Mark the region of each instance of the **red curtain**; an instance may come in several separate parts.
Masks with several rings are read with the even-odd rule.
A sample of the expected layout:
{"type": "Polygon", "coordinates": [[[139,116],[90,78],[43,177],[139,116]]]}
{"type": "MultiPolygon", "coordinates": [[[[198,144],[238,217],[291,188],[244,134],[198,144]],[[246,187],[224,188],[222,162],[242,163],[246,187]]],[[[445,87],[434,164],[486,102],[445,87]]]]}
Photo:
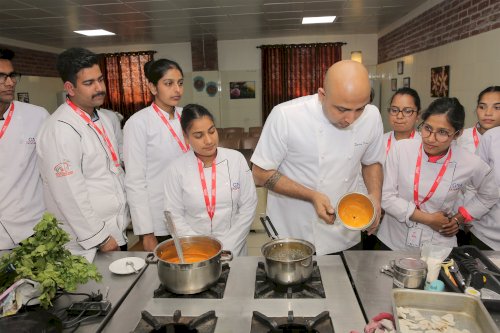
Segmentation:
{"type": "Polygon", "coordinates": [[[262,115],[263,123],[274,106],[280,103],[299,97],[316,93],[319,87],[323,85],[324,74],[329,67],[341,59],[342,53],[342,46],[346,43],[317,43],[315,44],[275,45],[263,45],[258,47],[261,48],[262,70],[262,89],[263,93],[262,98],[263,102],[262,115]]]}
{"type": "Polygon", "coordinates": [[[125,122],[132,114],[148,105],[152,102],[152,97],[149,91],[146,78],[144,72],[144,64],[153,59],[153,55],[156,51],[146,51],[142,52],[119,53],[109,54],[99,54],[99,64],[106,79],[107,96],[103,107],[121,113],[124,117],[125,122]]]}

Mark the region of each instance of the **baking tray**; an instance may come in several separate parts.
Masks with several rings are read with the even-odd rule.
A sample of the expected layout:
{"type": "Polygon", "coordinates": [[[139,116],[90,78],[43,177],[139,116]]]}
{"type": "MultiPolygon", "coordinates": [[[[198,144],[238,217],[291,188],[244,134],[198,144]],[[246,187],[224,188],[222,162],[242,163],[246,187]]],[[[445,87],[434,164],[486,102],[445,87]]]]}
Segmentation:
{"type": "Polygon", "coordinates": [[[418,310],[425,318],[430,320],[432,315],[442,316],[449,313],[453,315],[456,323],[454,327],[462,330],[467,328],[470,332],[479,333],[498,333],[500,332],[485,307],[479,299],[475,297],[463,294],[456,293],[434,292],[420,290],[400,289],[392,289],[392,304],[394,317],[396,322],[397,332],[400,332],[399,321],[396,308],[401,306],[408,307],[418,310]]]}

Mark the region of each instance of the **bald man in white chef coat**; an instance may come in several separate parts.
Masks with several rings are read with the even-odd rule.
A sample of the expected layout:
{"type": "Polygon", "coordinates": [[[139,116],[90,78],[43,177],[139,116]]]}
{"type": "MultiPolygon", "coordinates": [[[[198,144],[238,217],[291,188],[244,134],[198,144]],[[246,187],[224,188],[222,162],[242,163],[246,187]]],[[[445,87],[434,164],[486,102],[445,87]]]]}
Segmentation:
{"type": "Polygon", "coordinates": [[[370,85],[366,68],[362,64],[352,61],[340,61],[331,66],[326,74],[323,87],[318,89],[318,94],[298,98],[276,106],[267,119],[261,136],[252,159],[255,183],[269,189],[267,212],[281,237],[293,237],[308,240],[314,244],[319,255],[332,253],[348,249],[360,242],[360,232],[346,229],[339,223],[334,223],[335,217],[334,206],[343,194],[356,190],[359,178],[359,169],[361,164],[363,178],[368,191],[376,207],[377,216],[368,233],[376,232],[380,217],[380,206],[383,177],[382,165],[384,158],[383,141],[383,128],[380,113],[376,107],[368,104],[370,99],[370,85]]]}
{"type": "Polygon", "coordinates": [[[41,179],[37,164],[36,148],[36,135],[43,121],[48,117],[48,113],[44,108],[27,103],[19,102],[14,100],[16,85],[19,81],[21,76],[15,69],[11,61],[15,53],[7,49],[0,49],[0,250],[12,249],[20,242],[33,234],[33,228],[40,220],[45,209],[41,179]]]}

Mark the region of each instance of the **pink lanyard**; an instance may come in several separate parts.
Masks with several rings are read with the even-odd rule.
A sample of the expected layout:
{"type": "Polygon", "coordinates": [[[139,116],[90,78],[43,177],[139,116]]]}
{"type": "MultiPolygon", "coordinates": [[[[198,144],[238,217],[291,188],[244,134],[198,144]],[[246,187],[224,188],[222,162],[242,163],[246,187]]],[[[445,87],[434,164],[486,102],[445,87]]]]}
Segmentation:
{"type": "Polygon", "coordinates": [[[474,127],[472,132],[473,136],[474,144],[476,149],[477,149],[479,142],[479,138],[477,133],[477,129],[478,128],[474,127]]]}
{"type": "MultiPolygon", "coordinates": [[[[386,156],[387,156],[390,149],[392,138],[392,132],[389,136],[387,143],[386,150],[386,156]]],[[[415,132],[415,131],[414,129],[410,135],[409,139],[410,139],[414,138],[415,132]]]]}
{"type": "Polygon", "coordinates": [[[86,113],[76,106],[71,100],[67,99],[67,104],[88,124],[93,127],[93,128],[104,140],[110,152],[112,159],[115,164],[116,167],[120,167],[120,164],[117,156],[110,140],[105,131],[104,125],[103,124],[102,130],[91,120],[87,113],[86,113]]]}
{"type": "MultiPolygon", "coordinates": [[[[190,149],[189,144],[184,145],[178,136],[173,129],[169,122],[155,103],[153,101],[152,106],[153,108],[164,123],[167,127],[174,138],[177,142],[183,152],[186,152],[190,149]]],[[[180,117],[178,113],[176,113],[178,118],[179,119],[181,118],[180,117]]]]}
{"type": "Polygon", "coordinates": [[[212,221],[215,212],[216,198],[216,166],[215,159],[212,163],[211,171],[212,177],[211,200],[210,204],[208,193],[203,167],[202,161],[197,157],[198,162],[198,166],[200,177],[204,198],[205,203],[208,215],[212,221]]]}
{"type": "Polygon", "coordinates": [[[419,180],[421,171],[422,153],[422,143],[419,149],[419,153],[416,164],[414,182],[414,202],[417,208],[420,209],[420,205],[424,204],[427,201],[431,198],[438,186],[442,178],[445,173],[450,160],[452,155],[452,151],[450,147],[447,158],[444,163],[439,172],[439,173],[432,186],[425,198],[419,203],[418,201],[419,195],[418,196],[419,180]]]}
{"type": "Polygon", "coordinates": [[[11,119],[13,115],[14,109],[14,104],[12,101],[10,109],[3,125],[1,129],[0,130],[0,139],[2,138],[8,127],[10,123],[11,119]]]}

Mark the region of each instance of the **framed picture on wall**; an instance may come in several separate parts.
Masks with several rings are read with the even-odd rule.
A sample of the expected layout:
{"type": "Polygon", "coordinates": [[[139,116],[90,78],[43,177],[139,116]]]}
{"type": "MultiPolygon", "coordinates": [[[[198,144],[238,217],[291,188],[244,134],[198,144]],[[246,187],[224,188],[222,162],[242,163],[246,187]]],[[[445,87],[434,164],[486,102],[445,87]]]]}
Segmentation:
{"type": "Polygon", "coordinates": [[[19,92],[21,93],[17,93],[17,97],[18,101],[22,102],[29,103],[29,93],[27,92],[19,92]]]}
{"type": "Polygon", "coordinates": [[[404,73],[404,61],[398,61],[397,64],[397,74],[400,75],[404,73]]]}
{"type": "Polygon", "coordinates": [[[255,98],[255,81],[242,81],[238,82],[230,82],[229,86],[230,92],[230,99],[242,99],[255,98]]]}
{"type": "Polygon", "coordinates": [[[410,77],[404,77],[403,80],[403,87],[408,88],[410,88],[410,77]]]}
{"type": "Polygon", "coordinates": [[[431,68],[431,97],[449,97],[449,86],[450,70],[450,66],[443,66],[439,67],[431,68]]]}
{"type": "Polygon", "coordinates": [[[393,78],[392,80],[391,78],[391,89],[392,91],[396,91],[397,89],[397,78],[393,78]]]}

